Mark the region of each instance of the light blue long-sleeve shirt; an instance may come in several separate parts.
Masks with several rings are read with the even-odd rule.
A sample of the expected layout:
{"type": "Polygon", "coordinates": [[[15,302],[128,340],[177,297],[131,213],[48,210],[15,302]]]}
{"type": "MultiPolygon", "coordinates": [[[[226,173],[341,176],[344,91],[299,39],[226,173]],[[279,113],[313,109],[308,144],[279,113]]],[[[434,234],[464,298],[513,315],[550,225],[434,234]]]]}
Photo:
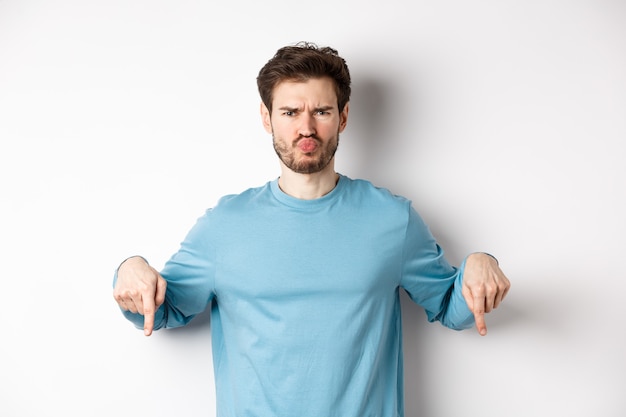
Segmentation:
{"type": "MultiPolygon", "coordinates": [[[[449,264],[427,227],[407,199],[395,195],[366,181],[340,176],[337,186],[328,194],[316,200],[302,200],[291,197],[281,191],[276,180],[236,195],[224,197],[200,218],[161,272],[168,284],[165,303],[157,310],[155,328],[182,326],[207,308],[211,308],[211,326],[217,401],[217,417],[367,417],[400,417],[404,415],[401,323],[399,291],[403,288],[414,301],[425,309],[428,319],[454,329],[470,328],[475,321],[461,294],[463,264],[458,270],[449,264]]],[[[124,312],[139,329],[143,327],[143,316],[124,312]]]]}

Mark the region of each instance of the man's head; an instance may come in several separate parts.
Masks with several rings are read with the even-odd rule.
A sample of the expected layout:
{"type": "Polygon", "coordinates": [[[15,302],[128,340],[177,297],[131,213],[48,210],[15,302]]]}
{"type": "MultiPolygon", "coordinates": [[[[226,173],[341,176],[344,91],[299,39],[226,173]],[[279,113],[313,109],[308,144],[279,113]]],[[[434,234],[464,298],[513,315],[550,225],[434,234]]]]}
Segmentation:
{"type": "Polygon", "coordinates": [[[349,108],[350,78],[346,63],[333,48],[321,48],[309,43],[301,43],[294,46],[280,48],[276,54],[261,70],[257,79],[260,94],[262,99],[261,114],[264,127],[268,133],[272,134],[274,148],[284,168],[299,174],[334,173],[334,156],[338,146],[339,136],[346,126],[349,108]]]}
{"type": "Polygon", "coordinates": [[[283,81],[291,81],[302,82],[310,79],[328,77],[334,82],[338,108],[341,112],[349,101],[351,92],[351,83],[350,74],[345,60],[339,56],[335,49],[328,47],[319,47],[314,44],[306,42],[301,42],[293,46],[287,46],[279,49],[260,71],[256,81],[262,101],[270,112],[272,111],[274,88],[283,81]]]}

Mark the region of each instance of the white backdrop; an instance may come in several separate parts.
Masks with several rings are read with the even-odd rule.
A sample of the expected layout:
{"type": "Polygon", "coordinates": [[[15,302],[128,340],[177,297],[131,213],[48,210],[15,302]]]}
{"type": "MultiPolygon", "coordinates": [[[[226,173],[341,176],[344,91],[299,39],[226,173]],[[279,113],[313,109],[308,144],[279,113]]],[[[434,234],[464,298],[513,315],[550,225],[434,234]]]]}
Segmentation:
{"type": "Polygon", "coordinates": [[[346,58],[353,74],[351,116],[337,155],[337,170],[349,176],[366,178],[412,199],[454,263],[473,250],[494,252],[513,284],[504,306],[488,316],[489,336],[482,338],[475,331],[455,332],[427,322],[423,313],[404,299],[407,417],[492,416],[624,417],[626,377],[624,280],[626,147],[626,3],[615,0],[545,1],[387,1],[370,5],[358,0],[313,2],[161,0],[0,0],[0,250],[2,263],[0,416],[215,416],[208,315],[201,315],[188,328],[158,332],[148,339],[122,318],[111,296],[112,271],[125,256],[141,253],[159,268],[174,251],[195,220],[222,195],[265,183],[280,172],[269,137],[262,129],[255,78],[259,69],[279,47],[305,39],[334,47],[346,58]]]}

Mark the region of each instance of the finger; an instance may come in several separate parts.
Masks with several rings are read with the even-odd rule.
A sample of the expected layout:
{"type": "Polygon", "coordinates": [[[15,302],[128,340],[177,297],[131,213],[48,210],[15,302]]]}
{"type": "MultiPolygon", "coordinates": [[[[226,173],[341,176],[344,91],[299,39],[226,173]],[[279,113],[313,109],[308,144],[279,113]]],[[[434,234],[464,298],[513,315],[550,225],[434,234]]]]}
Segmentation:
{"type": "Polygon", "coordinates": [[[510,285],[510,280],[507,279],[509,278],[504,277],[506,284],[506,286],[503,292],[502,299],[503,301],[506,296],[507,296],[510,289],[511,283],[510,285]]]}
{"type": "Polygon", "coordinates": [[[155,309],[156,311],[155,304],[155,300],[151,297],[145,297],[143,301],[144,328],[144,334],[149,337],[152,333],[154,327],[155,309]]]}
{"type": "Polygon", "coordinates": [[[158,308],[157,309],[164,303],[167,285],[167,281],[164,279],[159,275],[158,275],[156,291],[155,298],[155,308],[158,308]]]}
{"type": "Polygon", "coordinates": [[[494,308],[498,306],[505,298],[508,293],[510,286],[510,281],[503,275],[502,274],[501,279],[502,283],[499,288],[498,292],[497,303],[494,307],[494,308]]]}
{"type": "Polygon", "coordinates": [[[485,292],[485,313],[491,313],[492,310],[498,306],[499,298],[503,292],[499,289],[497,284],[489,284],[485,292]]]}
{"type": "Polygon", "coordinates": [[[485,320],[485,316],[484,313],[475,313],[474,316],[477,330],[481,336],[485,336],[487,333],[487,328],[485,320]]]}
{"type": "Polygon", "coordinates": [[[504,297],[504,292],[502,291],[498,291],[495,298],[493,307],[494,309],[498,307],[502,301],[503,295],[504,297]]]}
{"type": "Polygon", "coordinates": [[[154,314],[149,314],[151,315],[145,315],[144,318],[144,335],[147,336],[151,336],[152,332],[153,332],[154,314]]]}
{"type": "Polygon", "coordinates": [[[113,297],[118,305],[122,310],[127,311],[129,310],[125,303],[124,297],[122,295],[118,290],[116,287],[113,292],[113,297]]]}
{"type": "Polygon", "coordinates": [[[495,293],[489,291],[488,290],[483,300],[484,304],[484,311],[485,313],[489,313],[493,310],[495,302],[495,293]]]}
{"type": "Polygon", "coordinates": [[[130,311],[134,313],[144,314],[143,307],[143,298],[141,293],[137,291],[128,291],[125,301],[126,305],[130,307],[130,311]]]}
{"type": "Polygon", "coordinates": [[[121,297],[114,288],[113,295],[113,297],[121,309],[126,310],[123,299],[121,297]]]}
{"type": "Polygon", "coordinates": [[[483,336],[487,334],[487,329],[485,319],[485,296],[475,296],[473,300],[473,308],[474,306],[473,312],[475,320],[476,327],[480,335],[483,336]]]}
{"type": "Polygon", "coordinates": [[[144,334],[145,336],[149,336],[152,334],[154,326],[154,313],[144,314],[144,334]]]}
{"type": "Polygon", "coordinates": [[[128,294],[125,296],[120,294],[115,296],[115,298],[117,302],[121,309],[128,311],[135,314],[137,313],[137,309],[135,303],[130,295],[128,294]]]}
{"type": "Polygon", "coordinates": [[[502,296],[502,300],[504,300],[504,299],[508,294],[510,287],[509,285],[504,291],[502,296]]]}

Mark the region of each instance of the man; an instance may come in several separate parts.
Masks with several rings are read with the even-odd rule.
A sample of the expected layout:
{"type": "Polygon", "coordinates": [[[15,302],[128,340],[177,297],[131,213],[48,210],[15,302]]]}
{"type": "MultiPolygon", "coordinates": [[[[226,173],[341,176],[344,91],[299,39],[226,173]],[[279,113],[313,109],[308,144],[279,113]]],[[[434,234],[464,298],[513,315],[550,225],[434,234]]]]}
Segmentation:
{"type": "Polygon", "coordinates": [[[257,80],[262,101],[261,116],[264,128],[271,134],[281,168],[280,178],[237,195],[225,196],[199,219],[160,274],[138,255],[125,260],[115,273],[114,296],[126,317],[149,336],[154,329],[182,326],[207,308],[211,308],[211,324],[218,417],[268,416],[329,417],[400,416],[404,415],[400,307],[399,293],[402,289],[427,312],[428,319],[454,329],[466,329],[475,323],[480,335],[486,334],[484,314],[499,306],[511,285],[492,256],[480,252],[469,255],[458,269],[450,266],[428,229],[408,200],[363,180],[354,180],[334,172],[334,155],[349,115],[350,77],[346,63],[334,49],[303,43],[283,48],[260,70],[257,80]]]}

